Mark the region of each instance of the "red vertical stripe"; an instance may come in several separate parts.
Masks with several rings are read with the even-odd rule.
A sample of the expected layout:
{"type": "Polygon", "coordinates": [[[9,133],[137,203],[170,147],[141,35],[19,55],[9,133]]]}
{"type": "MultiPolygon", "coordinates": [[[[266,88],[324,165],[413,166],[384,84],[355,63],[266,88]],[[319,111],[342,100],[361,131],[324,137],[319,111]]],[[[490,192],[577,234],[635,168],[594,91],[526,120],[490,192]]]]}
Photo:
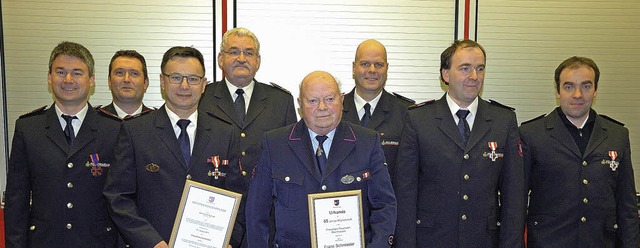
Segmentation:
{"type": "Polygon", "coordinates": [[[222,0],[222,28],[221,26],[222,35],[227,32],[228,11],[227,0],[222,0]]]}
{"type": "Polygon", "coordinates": [[[470,0],[465,0],[464,19],[464,40],[469,39],[469,27],[470,19],[469,21],[470,13],[470,0]]]}

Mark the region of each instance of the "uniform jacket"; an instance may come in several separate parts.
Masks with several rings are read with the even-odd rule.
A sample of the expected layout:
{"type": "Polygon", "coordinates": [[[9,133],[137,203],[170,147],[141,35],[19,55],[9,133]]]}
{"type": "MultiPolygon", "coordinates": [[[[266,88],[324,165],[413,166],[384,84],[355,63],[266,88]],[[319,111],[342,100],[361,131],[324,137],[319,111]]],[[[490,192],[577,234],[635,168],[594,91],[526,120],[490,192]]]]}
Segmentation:
{"type": "Polygon", "coordinates": [[[613,247],[638,247],[639,227],[635,194],[634,175],[631,160],[628,130],[620,125],[604,118],[591,111],[596,118],[589,142],[583,156],[558,113],[554,111],[545,117],[523,124],[520,128],[523,145],[525,170],[528,178],[530,193],[530,202],[527,219],[529,247],[596,247],[600,248],[613,247]],[[608,162],[614,160],[618,164],[614,171],[608,162]],[[617,155],[613,160],[610,151],[615,151],[617,155]]]}
{"type": "MultiPolygon", "coordinates": [[[[118,114],[112,102],[108,105],[101,107],[101,109],[103,109],[108,112],[116,116],[118,116],[118,114]]],[[[150,108],[149,108],[143,104],[141,114],[144,113],[155,110],[150,108]]]]}
{"type": "Polygon", "coordinates": [[[497,106],[479,98],[478,108],[468,143],[463,146],[461,137],[444,95],[440,100],[424,103],[408,111],[403,136],[400,143],[396,176],[396,189],[398,201],[398,222],[396,246],[405,248],[420,247],[523,247],[524,214],[525,207],[524,176],[522,159],[518,152],[519,137],[515,113],[509,109],[497,106]],[[492,151],[487,143],[496,142],[497,148],[494,152],[501,156],[494,161],[488,156],[492,151]]]}
{"type": "Polygon", "coordinates": [[[238,154],[240,158],[237,167],[243,170],[244,178],[247,188],[249,183],[253,169],[258,162],[260,154],[260,142],[264,132],[291,124],[296,122],[296,111],[293,104],[293,98],[290,93],[281,88],[260,83],[256,81],[246,114],[243,126],[236,114],[233,101],[225,81],[220,81],[207,85],[203,96],[200,102],[199,108],[230,120],[235,128],[236,133],[237,147],[238,154]]]}
{"type": "Polygon", "coordinates": [[[113,160],[113,149],[120,124],[118,120],[102,115],[89,105],[87,113],[76,136],[73,146],[69,146],[53,105],[48,109],[39,111],[23,116],[16,121],[15,130],[8,169],[6,196],[5,221],[6,247],[10,248],[21,247],[114,247],[117,237],[117,232],[108,214],[106,201],[102,194],[102,187],[113,160]],[[97,155],[99,166],[91,166],[91,154],[97,155]],[[29,207],[30,193],[32,202],[29,207]]]}
{"type": "MultiPolygon", "coordinates": [[[[123,122],[115,151],[116,159],[105,185],[104,193],[110,203],[112,218],[122,233],[125,241],[134,247],[152,247],[162,240],[169,242],[171,233],[185,183],[187,179],[238,192],[243,188],[239,172],[236,167],[221,165],[219,170],[226,173],[226,177],[215,178],[207,173],[214,170],[213,164],[207,160],[214,156],[219,156],[220,160],[228,160],[230,164],[235,161],[230,149],[233,145],[231,142],[233,129],[230,123],[220,120],[216,116],[200,111],[198,115],[196,135],[189,166],[186,170],[185,165],[174,130],[164,106],[148,114],[123,122]]],[[[235,248],[242,238],[244,221],[235,224],[231,243],[235,248]]]]}
{"type": "MultiPolygon", "coordinates": [[[[394,174],[398,148],[404,123],[404,119],[407,109],[412,102],[394,96],[386,91],[383,90],[381,97],[366,127],[373,129],[379,133],[381,137],[381,143],[384,153],[386,159],[386,163],[390,174],[392,183],[395,183],[394,174]]],[[[360,120],[358,116],[358,112],[355,107],[354,99],[355,89],[345,95],[343,103],[343,119],[352,123],[360,125],[360,120]]]]}
{"type": "Polygon", "coordinates": [[[394,231],[396,219],[396,203],[388,172],[383,163],[384,159],[379,136],[371,130],[342,121],[337,128],[329,153],[326,170],[322,176],[317,166],[306,123],[302,120],[295,124],[268,132],[264,137],[261,159],[250,187],[247,208],[247,233],[250,247],[267,247],[269,228],[269,209],[273,206],[275,210],[275,247],[283,248],[292,247],[311,247],[307,198],[307,194],[362,189],[363,214],[366,247],[389,247],[388,240],[394,231]],[[342,178],[356,178],[350,182],[342,178]]]}

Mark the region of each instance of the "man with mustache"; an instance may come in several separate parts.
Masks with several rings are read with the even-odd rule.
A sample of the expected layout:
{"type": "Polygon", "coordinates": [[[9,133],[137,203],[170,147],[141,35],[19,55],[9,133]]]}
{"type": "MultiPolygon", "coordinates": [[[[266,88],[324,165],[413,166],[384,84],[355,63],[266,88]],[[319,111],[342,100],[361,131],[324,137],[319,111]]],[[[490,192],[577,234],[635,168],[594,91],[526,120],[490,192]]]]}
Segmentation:
{"type": "Polygon", "coordinates": [[[102,107],[103,110],[115,115],[122,119],[130,118],[153,110],[144,105],[142,102],[144,95],[149,84],[149,80],[145,58],[141,54],[134,50],[120,50],[115,53],[111,59],[108,78],[109,88],[112,94],[112,103],[106,106],[102,107]]]}
{"type": "Polygon", "coordinates": [[[396,177],[396,192],[398,203],[397,247],[409,248],[422,247],[523,247],[523,237],[525,200],[523,164],[518,147],[519,139],[516,116],[513,110],[492,101],[488,102],[479,97],[485,75],[486,53],[482,46],[473,40],[456,41],[441,54],[440,78],[449,89],[440,100],[425,102],[409,108],[399,149],[396,177]]]}
{"type": "Polygon", "coordinates": [[[245,194],[255,166],[258,162],[260,154],[260,144],[263,134],[267,131],[291,124],[296,121],[296,114],[293,102],[293,98],[290,92],[273,83],[269,85],[258,82],[254,78],[260,66],[261,61],[260,50],[260,44],[255,34],[245,28],[238,27],[227,31],[223,36],[218,57],[218,65],[224,74],[224,80],[207,85],[200,104],[200,108],[215,115],[222,116],[231,121],[235,129],[234,142],[238,145],[235,149],[239,158],[238,163],[229,165],[242,172],[242,178],[245,188],[241,193],[245,194]]]}
{"type": "Polygon", "coordinates": [[[555,71],[555,86],[559,107],[547,115],[523,123],[520,128],[523,146],[525,171],[530,197],[527,219],[528,233],[528,247],[534,248],[541,247],[638,247],[639,229],[635,192],[634,174],[631,161],[629,131],[620,123],[608,117],[596,113],[591,107],[596,96],[600,72],[595,62],[589,58],[573,56],[567,59],[560,64],[555,71]]]}

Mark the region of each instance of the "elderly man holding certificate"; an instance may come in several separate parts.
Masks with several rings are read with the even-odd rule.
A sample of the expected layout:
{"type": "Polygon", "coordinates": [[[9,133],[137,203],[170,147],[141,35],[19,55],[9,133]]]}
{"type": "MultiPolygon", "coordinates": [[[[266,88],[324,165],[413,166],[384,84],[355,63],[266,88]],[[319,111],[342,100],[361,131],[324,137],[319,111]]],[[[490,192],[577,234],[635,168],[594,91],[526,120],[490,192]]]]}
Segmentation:
{"type": "MultiPolygon", "coordinates": [[[[249,189],[247,208],[247,231],[249,247],[269,247],[270,209],[275,209],[275,233],[274,246],[279,247],[316,247],[320,241],[339,247],[343,246],[360,247],[388,247],[392,245],[396,219],[396,202],[380,143],[380,137],[372,130],[341,121],[342,114],[343,98],[336,80],[331,74],[321,71],[309,73],[302,81],[298,101],[303,119],[294,124],[268,132],[263,139],[262,155],[249,189]],[[324,207],[313,208],[308,205],[309,194],[328,193],[335,194],[330,208],[324,207]],[[326,227],[311,230],[310,216],[323,216],[318,226],[326,227]],[[355,199],[348,194],[344,196],[343,191],[355,192],[361,193],[355,199]],[[343,235],[363,226],[358,235],[343,235]],[[336,222],[335,228],[327,228],[326,223],[336,222]],[[351,221],[361,218],[360,224],[351,221]],[[346,222],[352,224],[338,226],[346,222]]],[[[326,206],[322,201],[318,201],[318,206],[326,206]]]]}

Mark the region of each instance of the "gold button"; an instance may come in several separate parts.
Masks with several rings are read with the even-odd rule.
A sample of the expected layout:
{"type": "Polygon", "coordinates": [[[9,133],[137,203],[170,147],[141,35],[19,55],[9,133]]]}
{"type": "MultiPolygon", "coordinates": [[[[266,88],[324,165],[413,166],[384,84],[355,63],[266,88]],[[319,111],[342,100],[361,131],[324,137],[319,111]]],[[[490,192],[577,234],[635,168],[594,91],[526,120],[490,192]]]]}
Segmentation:
{"type": "Polygon", "coordinates": [[[470,176],[469,178],[469,175],[465,174],[463,178],[465,179],[463,180],[469,180],[470,176]]]}
{"type": "Polygon", "coordinates": [[[587,179],[584,179],[583,182],[584,185],[588,185],[588,183],[589,183],[587,179]]]}
{"type": "Polygon", "coordinates": [[[283,179],[287,182],[291,181],[290,180],[290,177],[288,176],[287,176],[283,179]]]}
{"type": "Polygon", "coordinates": [[[501,222],[498,221],[496,224],[497,226],[501,226],[501,222]]]}
{"type": "Polygon", "coordinates": [[[614,224],[613,228],[616,229],[618,229],[618,225],[616,224],[614,224]]]}
{"type": "Polygon", "coordinates": [[[246,137],[246,135],[243,131],[243,133],[241,133],[241,137],[246,137]]]}
{"type": "Polygon", "coordinates": [[[583,198],[583,201],[585,204],[588,203],[588,199],[587,198],[583,198]]]}
{"type": "Polygon", "coordinates": [[[322,187],[321,187],[323,191],[326,191],[327,187],[326,185],[322,185],[322,187]]]}
{"type": "Polygon", "coordinates": [[[67,225],[66,223],[66,228],[70,230],[71,228],[72,230],[72,224],[68,223],[67,225]]]}
{"type": "Polygon", "coordinates": [[[583,166],[587,166],[587,162],[585,161],[583,161],[582,164],[583,166]]]}
{"type": "Polygon", "coordinates": [[[73,184],[70,182],[68,182],[67,185],[68,188],[73,188],[73,184]]]}
{"type": "Polygon", "coordinates": [[[32,225],[32,227],[31,225],[29,229],[32,231],[35,230],[36,226],[35,225],[32,225]]]}
{"type": "Polygon", "coordinates": [[[244,156],[246,156],[246,152],[244,151],[242,151],[241,155],[244,156]]]}
{"type": "Polygon", "coordinates": [[[586,217],[581,217],[581,222],[583,222],[583,223],[587,221],[586,217]]]}
{"type": "Polygon", "coordinates": [[[469,159],[469,155],[467,154],[466,153],[463,157],[465,160],[469,159]]]}
{"type": "Polygon", "coordinates": [[[361,177],[356,177],[356,180],[359,182],[362,180],[361,177]]]}
{"type": "Polygon", "coordinates": [[[463,200],[466,200],[464,201],[468,200],[469,197],[466,195],[464,195],[463,198],[463,200]]]}
{"type": "Polygon", "coordinates": [[[246,171],[242,171],[242,175],[245,176],[247,175],[247,172],[246,171]]]}
{"type": "Polygon", "coordinates": [[[186,177],[186,179],[190,180],[192,178],[190,174],[189,173],[186,177]]]}
{"type": "Polygon", "coordinates": [[[69,162],[67,165],[68,168],[73,168],[74,164],[73,166],[73,163],[69,162]]]}
{"type": "Polygon", "coordinates": [[[467,216],[466,215],[462,215],[461,219],[463,220],[467,220],[467,216]]]}
{"type": "Polygon", "coordinates": [[[416,222],[417,225],[420,225],[421,224],[421,220],[418,219],[416,222]]]}
{"type": "Polygon", "coordinates": [[[67,208],[71,209],[72,207],[73,209],[73,204],[71,203],[67,203],[67,208]]]}

